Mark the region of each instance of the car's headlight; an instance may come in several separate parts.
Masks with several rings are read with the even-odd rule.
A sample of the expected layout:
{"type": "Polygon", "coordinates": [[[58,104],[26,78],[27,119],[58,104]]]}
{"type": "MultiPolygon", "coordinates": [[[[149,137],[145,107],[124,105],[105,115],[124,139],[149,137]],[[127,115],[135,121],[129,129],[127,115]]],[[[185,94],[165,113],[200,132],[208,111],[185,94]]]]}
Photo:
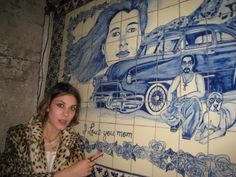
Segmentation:
{"type": "Polygon", "coordinates": [[[128,74],[126,78],[126,82],[129,84],[133,83],[132,82],[132,78],[131,74],[128,74]]]}
{"type": "Polygon", "coordinates": [[[124,94],[121,94],[121,98],[127,98],[127,96],[124,92],[124,94]]]}

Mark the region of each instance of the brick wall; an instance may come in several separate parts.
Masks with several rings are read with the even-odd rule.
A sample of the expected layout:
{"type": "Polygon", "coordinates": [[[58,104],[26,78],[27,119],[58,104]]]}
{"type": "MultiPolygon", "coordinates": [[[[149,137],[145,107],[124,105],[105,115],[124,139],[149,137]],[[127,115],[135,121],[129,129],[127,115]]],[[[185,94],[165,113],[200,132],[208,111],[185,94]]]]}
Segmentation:
{"type": "Polygon", "coordinates": [[[1,23],[0,32],[0,122],[0,141],[1,139],[0,148],[2,151],[3,149],[5,138],[5,134],[10,125],[11,126],[28,121],[35,112],[35,109],[37,101],[37,95],[39,71],[40,54],[41,52],[42,36],[44,21],[44,13],[45,1],[39,1],[23,0],[24,1],[11,0],[7,1],[0,1],[0,19],[1,23]]]}

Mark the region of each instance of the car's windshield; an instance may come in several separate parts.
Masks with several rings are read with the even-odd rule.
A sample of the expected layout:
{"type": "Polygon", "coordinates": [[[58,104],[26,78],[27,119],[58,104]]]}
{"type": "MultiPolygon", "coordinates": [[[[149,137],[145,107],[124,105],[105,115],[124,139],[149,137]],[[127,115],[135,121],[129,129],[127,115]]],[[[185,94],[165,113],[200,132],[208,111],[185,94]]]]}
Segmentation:
{"type": "Polygon", "coordinates": [[[196,31],[190,32],[186,34],[186,42],[185,44],[187,49],[189,48],[193,48],[204,47],[208,45],[211,45],[212,43],[212,32],[210,31],[205,31],[201,30],[203,31],[196,31]]]}
{"type": "Polygon", "coordinates": [[[180,38],[178,37],[175,37],[171,38],[167,38],[163,40],[162,40],[159,42],[155,51],[155,53],[159,54],[164,53],[174,53],[176,49],[176,47],[180,38]]]}

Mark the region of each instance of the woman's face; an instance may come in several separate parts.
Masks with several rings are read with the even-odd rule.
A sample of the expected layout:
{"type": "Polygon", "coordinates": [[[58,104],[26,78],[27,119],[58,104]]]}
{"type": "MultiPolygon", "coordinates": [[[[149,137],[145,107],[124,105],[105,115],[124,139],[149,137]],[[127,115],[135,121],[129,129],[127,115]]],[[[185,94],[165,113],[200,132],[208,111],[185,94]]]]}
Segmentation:
{"type": "Polygon", "coordinates": [[[125,59],[136,56],[136,52],[140,45],[141,41],[141,40],[139,17],[140,19],[138,10],[133,10],[129,12],[122,11],[115,15],[110,23],[109,27],[109,31],[107,36],[106,41],[103,47],[103,51],[107,62],[114,61],[121,59],[125,59]],[[121,15],[123,20],[120,23],[121,17],[120,19],[121,15]]]}
{"type": "Polygon", "coordinates": [[[68,126],[75,115],[77,108],[77,102],[76,98],[72,95],[70,94],[66,94],[68,95],[59,96],[53,99],[48,109],[47,108],[48,114],[48,116],[47,123],[51,124],[53,127],[59,130],[63,130],[68,126]]]}

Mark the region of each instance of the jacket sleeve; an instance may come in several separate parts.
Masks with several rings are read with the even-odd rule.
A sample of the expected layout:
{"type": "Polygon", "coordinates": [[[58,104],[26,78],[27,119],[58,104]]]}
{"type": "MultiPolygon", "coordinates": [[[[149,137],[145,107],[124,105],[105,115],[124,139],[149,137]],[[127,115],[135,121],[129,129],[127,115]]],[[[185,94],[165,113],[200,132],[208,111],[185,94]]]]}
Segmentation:
{"type": "Polygon", "coordinates": [[[22,155],[22,152],[26,150],[24,149],[23,149],[21,145],[26,145],[23,143],[27,143],[25,138],[18,140],[20,139],[15,137],[19,135],[24,136],[22,129],[22,125],[17,125],[19,126],[9,128],[7,132],[6,140],[5,143],[5,147],[4,151],[0,155],[0,176],[3,177],[20,177],[18,176],[25,177],[50,177],[54,175],[51,173],[43,173],[37,174],[33,173],[31,166],[30,158],[28,158],[22,155]],[[17,130],[21,129],[21,131],[20,132],[17,130]]]}
{"type": "Polygon", "coordinates": [[[3,152],[2,154],[1,152],[0,163],[0,176],[10,176],[10,174],[12,174],[17,173],[18,167],[21,163],[19,162],[21,162],[19,158],[17,147],[17,145],[14,139],[13,134],[13,128],[10,128],[7,132],[7,134],[5,144],[5,148],[3,152]]]}

